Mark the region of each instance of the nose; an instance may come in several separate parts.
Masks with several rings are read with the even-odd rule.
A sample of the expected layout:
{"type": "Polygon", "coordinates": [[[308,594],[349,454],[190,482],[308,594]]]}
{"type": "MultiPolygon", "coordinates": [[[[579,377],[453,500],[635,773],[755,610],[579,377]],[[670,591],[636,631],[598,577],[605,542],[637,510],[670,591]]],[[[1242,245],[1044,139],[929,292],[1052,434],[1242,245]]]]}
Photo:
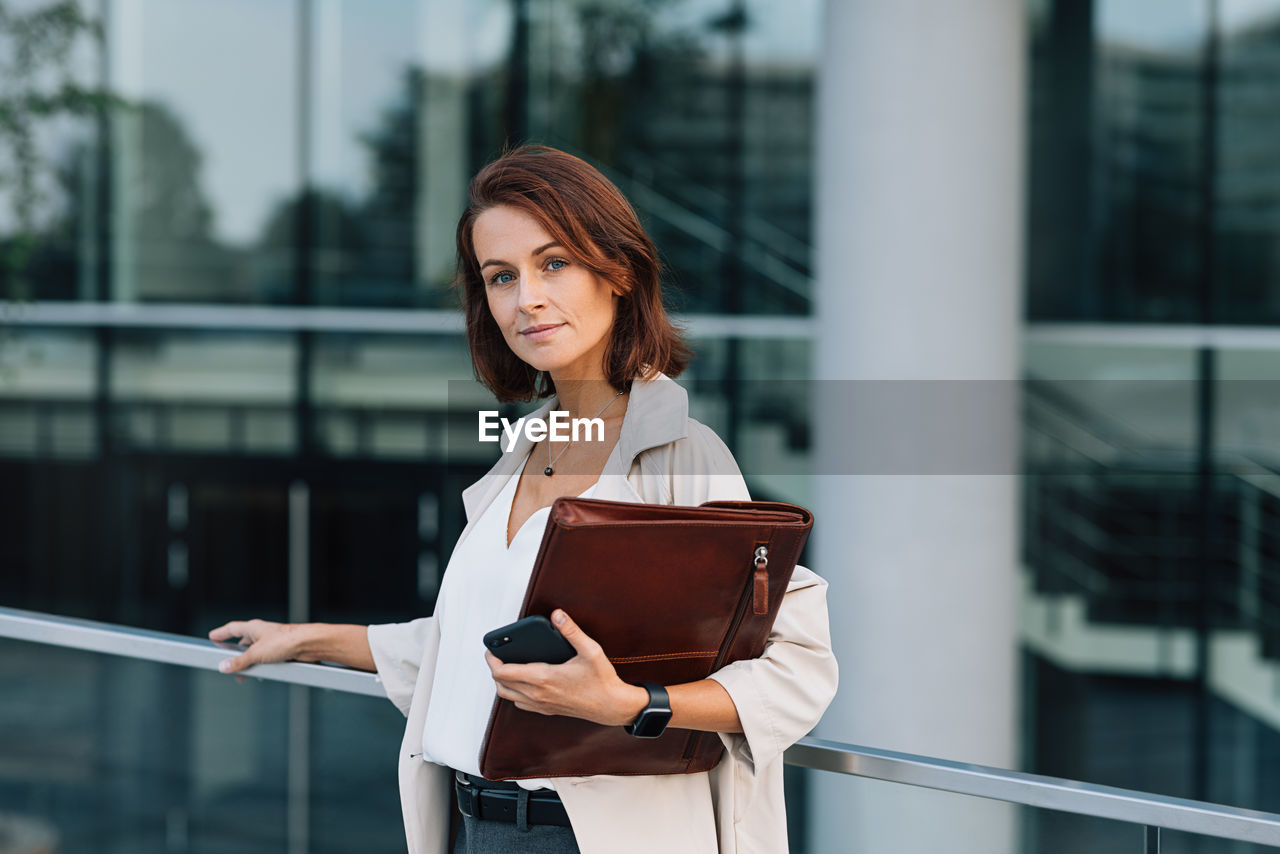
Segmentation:
{"type": "Polygon", "coordinates": [[[526,313],[532,313],[546,306],[546,292],[539,273],[535,270],[521,276],[519,282],[519,308],[526,313]]]}

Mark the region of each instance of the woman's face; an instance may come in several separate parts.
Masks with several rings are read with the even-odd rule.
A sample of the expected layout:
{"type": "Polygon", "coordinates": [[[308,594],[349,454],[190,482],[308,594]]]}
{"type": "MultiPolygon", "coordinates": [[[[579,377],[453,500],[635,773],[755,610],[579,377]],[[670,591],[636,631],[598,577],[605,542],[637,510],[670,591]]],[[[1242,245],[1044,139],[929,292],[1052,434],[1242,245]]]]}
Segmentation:
{"type": "Polygon", "coordinates": [[[615,316],[618,297],[608,284],[572,257],[531,215],[511,206],[496,206],[481,213],[473,224],[472,241],[486,291],[489,309],[511,350],[535,369],[551,372],[553,380],[604,379],[603,360],[615,316]]]}

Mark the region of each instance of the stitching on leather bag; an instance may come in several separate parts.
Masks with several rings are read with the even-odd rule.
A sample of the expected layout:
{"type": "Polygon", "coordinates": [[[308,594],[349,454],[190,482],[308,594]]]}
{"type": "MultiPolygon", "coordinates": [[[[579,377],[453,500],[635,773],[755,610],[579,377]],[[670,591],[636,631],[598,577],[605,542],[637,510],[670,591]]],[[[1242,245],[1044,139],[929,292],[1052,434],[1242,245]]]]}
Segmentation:
{"type": "Polygon", "coordinates": [[[609,658],[611,663],[618,664],[633,663],[647,661],[693,658],[714,658],[719,651],[696,651],[623,657],[609,658]]]}
{"type": "MultiPolygon", "coordinates": [[[[731,530],[759,527],[773,523],[779,528],[788,528],[795,520],[789,518],[785,520],[763,518],[755,520],[739,520],[685,519],[678,520],[678,524],[699,527],[715,527],[731,530]]],[[[612,521],[568,522],[556,516],[556,523],[560,528],[569,529],[589,526],[596,528],[616,528],[647,527],[669,522],[669,518],[662,518],[655,515],[653,519],[626,521],[612,521]]]]}

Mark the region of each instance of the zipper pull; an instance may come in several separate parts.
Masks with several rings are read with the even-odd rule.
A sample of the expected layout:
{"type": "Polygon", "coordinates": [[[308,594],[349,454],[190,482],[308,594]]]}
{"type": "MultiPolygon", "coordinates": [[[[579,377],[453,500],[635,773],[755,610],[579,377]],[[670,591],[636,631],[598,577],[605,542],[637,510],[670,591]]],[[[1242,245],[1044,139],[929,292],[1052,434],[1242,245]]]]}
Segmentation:
{"type": "Polygon", "coordinates": [[[753,576],[753,614],[758,615],[768,614],[768,585],[767,560],[768,548],[764,545],[756,546],[754,560],[755,569],[753,576]]]}

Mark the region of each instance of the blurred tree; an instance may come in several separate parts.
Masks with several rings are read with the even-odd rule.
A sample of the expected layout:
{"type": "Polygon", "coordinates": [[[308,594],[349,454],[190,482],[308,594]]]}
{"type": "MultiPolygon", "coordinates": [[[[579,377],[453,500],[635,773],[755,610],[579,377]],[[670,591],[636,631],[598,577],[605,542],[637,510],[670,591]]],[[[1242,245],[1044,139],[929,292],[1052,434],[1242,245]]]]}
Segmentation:
{"type": "MultiPolygon", "coordinates": [[[[244,300],[248,291],[236,272],[236,253],[214,239],[214,211],[201,186],[202,154],[176,114],[163,104],[146,100],[131,108],[128,120],[136,132],[123,168],[121,206],[113,215],[114,240],[127,241],[133,249],[130,269],[115,273],[128,279],[128,292],[138,299],[227,302],[244,300]]],[[[23,269],[32,299],[75,299],[80,267],[85,264],[82,231],[86,223],[95,223],[103,213],[93,208],[107,191],[107,173],[97,162],[101,144],[93,138],[79,140],[51,168],[61,201],[36,231],[28,232],[30,250],[23,269]]]]}
{"type": "Polygon", "coordinates": [[[351,294],[352,302],[393,306],[413,306],[424,297],[415,284],[415,252],[417,209],[422,152],[420,126],[422,116],[424,72],[421,68],[409,67],[403,71],[403,94],[383,109],[374,129],[360,135],[360,139],[369,156],[373,175],[373,186],[360,208],[367,234],[367,244],[360,258],[356,274],[361,280],[359,290],[351,294]]]}
{"type": "Polygon", "coordinates": [[[76,0],[63,0],[23,13],[15,12],[7,0],[0,0],[0,197],[7,201],[13,216],[13,231],[0,244],[0,279],[5,284],[0,296],[19,301],[30,298],[28,263],[37,239],[38,214],[45,199],[41,189],[41,174],[51,168],[37,149],[36,132],[41,125],[64,116],[101,116],[110,106],[124,106],[126,102],[103,89],[82,86],[75,78],[70,52],[85,37],[100,45],[103,37],[101,23],[85,16],[76,0]]]}
{"type": "Polygon", "coordinates": [[[139,299],[212,302],[243,302],[251,299],[247,287],[233,274],[234,254],[214,239],[214,212],[201,186],[202,153],[176,114],[165,105],[146,101],[137,109],[140,149],[131,175],[127,179],[130,188],[124,197],[129,221],[127,226],[136,250],[135,293],[139,299]]]}
{"type": "MultiPolygon", "coordinates": [[[[368,250],[367,224],[359,209],[339,194],[326,188],[311,190],[309,196],[314,232],[306,241],[312,251],[316,285],[315,302],[322,305],[361,304],[358,296],[353,298],[347,291],[357,282],[361,260],[368,250]]],[[[251,254],[249,285],[256,300],[273,304],[292,303],[297,279],[295,270],[300,238],[298,230],[302,217],[303,196],[295,195],[278,202],[269,217],[251,254]]]]}

